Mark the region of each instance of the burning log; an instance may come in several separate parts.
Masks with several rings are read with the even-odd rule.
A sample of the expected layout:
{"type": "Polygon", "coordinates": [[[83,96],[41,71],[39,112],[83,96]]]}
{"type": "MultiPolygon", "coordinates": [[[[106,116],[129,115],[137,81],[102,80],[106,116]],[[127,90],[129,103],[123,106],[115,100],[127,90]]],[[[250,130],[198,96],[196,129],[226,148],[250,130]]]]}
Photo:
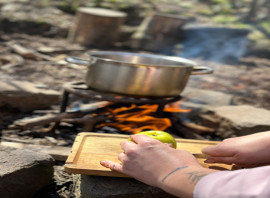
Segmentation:
{"type": "Polygon", "coordinates": [[[81,125],[84,132],[92,132],[99,131],[117,133],[135,134],[147,130],[154,130],[167,131],[184,138],[193,139],[199,139],[201,140],[206,139],[199,134],[206,133],[213,133],[214,129],[198,125],[194,123],[180,120],[178,113],[185,113],[191,111],[190,109],[184,109],[180,108],[180,102],[171,103],[166,105],[161,109],[158,104],[148,104],[138,105],[132,104],[128,106],[124,104],[103,102],[97,102],[87,105],[87,107],[81,108],[74,111],[64,112],[56,114],[51,113],[46,115],[34,118],[22,120],[16,122],[9,128],[20,129],[29,129],[38,126],[47,125],[53,123],[50,127],[43,130],[43,132],[52,132],[59,126],[60,122],[63,122],[75,125],[81,125]],[[162,114],[160,114],[160,110],[162,109],[162,114]]]}
{"type": "MultiPolygon", "coordinates": [[[[107,116],[113,118],[113,121],[108,123],[103,123],[95,127],[100,128],[106,126],[113,127],[121,131],[124,131],[128,133],[132,133],[136,134],[144,130],[165,130],[171,126],[171,122],[169,118],[163,117],[158,117],[154,114],[156,114],[159,107],[157,104],[151,105],[148,104],[137,106],[133,104],[129,107],[121,107],[116,109],[108,108],[109,115],[107,116]]],[[[164,112],[186,112],[191,110],[182,109],[178,107],[175,107],[171,104],[164,107],[164,112]]]]}

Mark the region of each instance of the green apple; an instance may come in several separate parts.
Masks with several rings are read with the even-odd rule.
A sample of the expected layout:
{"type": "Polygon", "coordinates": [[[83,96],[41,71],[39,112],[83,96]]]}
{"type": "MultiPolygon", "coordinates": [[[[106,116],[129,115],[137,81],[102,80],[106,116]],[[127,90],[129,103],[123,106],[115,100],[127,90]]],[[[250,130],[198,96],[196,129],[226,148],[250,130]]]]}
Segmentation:
{"type": "MultiPolygon", "coordinates": [[[[177,145],[177,144],[173,136],[168,133],[163,131],[158,131],[155,130],[151,131],[144,131],[136,134],[143,134],[155,139],[156,139],[164,143],[172,144],[172,147],[176,149],[177,145]]],[[[131,141],[130,137],[129,140],[131,141]]]]}

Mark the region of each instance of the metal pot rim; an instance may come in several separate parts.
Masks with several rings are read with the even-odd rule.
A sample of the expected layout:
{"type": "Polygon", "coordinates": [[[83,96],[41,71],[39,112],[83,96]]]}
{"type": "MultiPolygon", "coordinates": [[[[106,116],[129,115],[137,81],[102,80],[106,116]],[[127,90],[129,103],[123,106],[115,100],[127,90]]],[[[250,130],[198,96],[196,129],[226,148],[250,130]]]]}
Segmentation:
{"type": "Polygon", "coordinates": [[[183,58],[174,56],[170,56],[153,54],[137,53],[129,52],[125,52],[117,51],[119,52],[109,51],[96,51],[94,52],[89,52],[86,54],[90,57],[90,62],[95,62],[96,60],[114,63],[116,63],[122,66],[128,66],[137,67],[141,66],[146,67],[151,67],[170,68],[174,67],[176,68],[180,66],[182,68],[192,68],[198,64],[196,62],[183,58]],[[101,55],[107,55],[126,56],[134,56],[150,58],[154,58],[167,60],[173,62],[175,62],[175,64],[158,65],[158,64],[152,65],[154,64],[140,63],[131,63],[126,61],[114,59],[107,58],[105,57],[101,57],[101,55]],[[178,63],[179,65],[176,64],[178,63]]]}

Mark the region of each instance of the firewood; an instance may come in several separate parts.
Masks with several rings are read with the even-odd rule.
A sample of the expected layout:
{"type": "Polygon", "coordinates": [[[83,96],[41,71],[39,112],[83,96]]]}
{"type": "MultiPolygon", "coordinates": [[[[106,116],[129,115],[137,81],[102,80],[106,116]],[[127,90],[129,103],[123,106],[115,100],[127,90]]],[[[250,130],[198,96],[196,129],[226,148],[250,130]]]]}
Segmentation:
{"type": "MultiPolygon", "coordinates": [[[[13,123],[13,124],[9,126],[9,128],[14,129],[28,129],[32,128],[36,126],[40,126],[49,124],[53,122],[60,122],[61,120],[61,119],[69,117],[80,116],[78,115],[67,113],[62,113],[60,114],[49,114],[42,116],[29,119],[17,121],[13,123]]],[[[77,112],[76,114],[78,114],[77,112]]]]}
{"type": "Polygon", "coordinates": [[[180,133],[184,138],[191,139],[205,140],[205,138],[198,134],[187,128],[183,125],[180,123],[175,123],[174,122],[173,127],[175,130],[174,132],[176,133],[180,133]]]}
{"type": "Polygon", "coordinates": [[[62,121],[64,122],[76,124],[81,124],[83,125],[83,129],[82,131],[86,132],[90,132],[94,130],[95,126],[100,123],[110,119],[106,116],[101,115],[101,116],[94,117],[90,115],[87,115],[82,118],[68,119],[63,119],[62,121]]]}
{"type": "Polygon", "coordinates": [[[185,127],[195,130],[197,134],[198,133],[200,134],[207,133],[211,133],[215,132],[215,129],[199,125],[194,123],[188,122],[181,122],[185,127]]]}
{"type": "Polygon", "coordinates": [[[16,53],[20,55],[25,58],[34,59],[38,59],[50,61],[53,61],[53,58],[49,56],[39,53],[34,50],[26,48],[18,44],[10,43],[6,44],[16,53]]]}
{"type": "Polygon", "coordinates": [[[102,106],[108,103],[103,101],[101,102],[97,102],[90,104],[86,107],[77,111],[72,112],[65,112],[57,114],[49,114],[33,118],[22,120],[17,121],[10,125],[9,128],[14,129],[28,129],[32,128],[36,126],[43,126],[51,123],[55,123],[59,122],[63,119],[73,118],[77,118],[81,117],[90,112],[95,110],[101,106],[102,106]]]}
{"type": "Polygon", "coordinates": [[[23,64],[24,60],[22,56],[13,54],[11,55],[7,55],[4,57],[0,57],[0,62],[4,62],[3,63],[7,62],[7,63],[1,66],[1,70],[5,70],[7,71],[13,67],[15,67],[23,64]]]}
{"type": "Polygon", "coordinates": [[[4,136],[0,138],[2,139],[0,140],[5,141],[9,141],[19,143],[23,143],[28,144],[32,142],[29,140],[25,140],[17,138],[6,137],[4,136]]]}

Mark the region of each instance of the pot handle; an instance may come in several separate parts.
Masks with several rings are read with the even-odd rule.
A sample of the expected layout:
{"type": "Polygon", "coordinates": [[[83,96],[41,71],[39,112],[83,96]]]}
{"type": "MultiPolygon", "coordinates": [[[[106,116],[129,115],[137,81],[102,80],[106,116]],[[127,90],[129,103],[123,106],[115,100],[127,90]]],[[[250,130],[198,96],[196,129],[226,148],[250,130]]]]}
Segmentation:
{"type": "Polygon", "coordinates": [[[193,72],[192,70],[191,75],[198,75],[205,74],[209,74],[213,73],[213,69],[209,67],[203,66],[197,66],[193,67],[193,72]]]}
{"type": "Polygon", "coordinates": [[[86,65],[89,66],[89,61],[86,59],[85,59],[78,57],[67,57],[65,60],[70,63],[82,65],[86,65]]]}

